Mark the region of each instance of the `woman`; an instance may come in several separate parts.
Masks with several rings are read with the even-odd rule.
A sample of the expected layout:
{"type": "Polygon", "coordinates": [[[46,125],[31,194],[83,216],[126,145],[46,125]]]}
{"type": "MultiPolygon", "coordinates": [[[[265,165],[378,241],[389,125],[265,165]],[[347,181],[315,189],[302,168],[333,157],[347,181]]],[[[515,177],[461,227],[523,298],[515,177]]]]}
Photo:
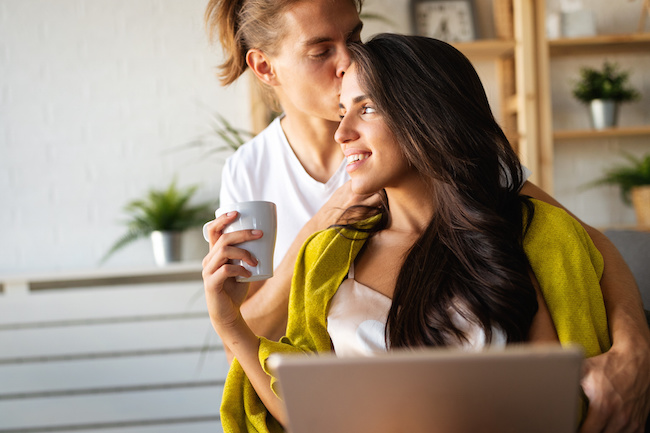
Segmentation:
{"type": "MultiPolygon", "coordinates": [[[[433,39],[382,34],[365,45],[351,45],[355,62],[343,80],[341,96],[341,122],[335,136],[345,154],[352,190],[361,195],[383,190],[385,202],[378,207],[354,207],[346,224],[317,233],[305,243],[296,263],[291,295],[287,335],[279,343],[255,337],[238,310],[246,287],[236,283],[232,277],[249,275],[244,268],[228,264],[230,259],[242,259],[254,265],[255,259],[245,251],[230,245],[264,235],[247,231],[221,235],[205,261],[206,295],[213,327],[236,355],[223,393],[222,420],[226,431],[245,431],[247,425],[259,431],[280,431],[285,421],[281,403],[272,388],[272,380],[263,367],[271,352],[320,352],[333,350],[339,355],[370,353],[399,347],[464,346],[472,349],[525,341],[559,341],[582,344],[590,357],[610,348],[604,306],[598,282],[602,271],[602,259],[583,228],[563,211],[541,202],[519,196],[522,167],[492,115],[479,78],[468,60],[450,45],[433,39]],[[561,260],[568,273],[559,275],[547,260],[561,260]],[[364,319],[384,322],[383,328],[362,329],[364,319]],[[562,295],[570,285],[576,296],[570,302],[562,295]],[[550,314],[536,286],[538,281],[551,309],[550,314]],[[567,234],[577,242],[565,242],[567,234]]],[[[226,217],[216,221],[214,229],[223,229],[226,217]]]]}
{"type": "MultiPolygon", "coordinates": [[[[340,210],[357,203],[372,204],[374,199],[355,195],[350,189],[341,151],[333,138],[338,122],[337,112],[341,78],[351,60],[345,43],[360,40],[361,22],[359,18],[360,0],[210,0],[206,13],[206,20],[212,36],[218,34],[226,59],[221,68],[222,84],[232,83],[248,68],[256,76],[256,80],[279,102],[284,114],[253,140],[241,148],[226,164],[222,177],[221,202],[268,200],[276,202],[280,216],[274,278],[252,286],[241,312],[255,333],[276,339],[284,335],[290,282],[297,253],[307,236],[334,223],[340,215],[340,210]]],[[[609,417],[614,426],[641,419],[650,409],[650,374],[646,365],[650,359],[650,338],[640,306],[640,298],[632,276],[616,250],[602,234],[587,226],[589,233],[604,256],[607,266],[601,283],[606,299],[614,343],[608,354],[591,359],[584,388],[592,398],[591,410],[596,424],[609,417]]],[[[520,192],[559,206],[557,202],[526,180],[520,192]]]]}

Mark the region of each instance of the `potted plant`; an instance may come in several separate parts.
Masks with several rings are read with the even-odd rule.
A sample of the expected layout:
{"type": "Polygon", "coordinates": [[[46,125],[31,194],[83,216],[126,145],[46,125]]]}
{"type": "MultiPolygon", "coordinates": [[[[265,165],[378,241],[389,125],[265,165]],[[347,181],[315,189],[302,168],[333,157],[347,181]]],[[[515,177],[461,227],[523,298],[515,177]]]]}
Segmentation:
{"type": "Polygon", "coordinates": [[[210,130],[198,136],[180,147],[199,147],[208,149],[206,156],[215,153],[219,154],[225,151],[231,152],[235,151],[254,136],[251,132],[236,128],[224,117],[218,113],[211,113],[211,118],[209,122],[210,130]]]}
{"type": "Polygon", "coordinates": [[[644,226],[650,226],[650,153],[639,158],[629,154],[624,155],[629,164],[616,166],[606,171],[605,175],[591,183],[591,185],[599,185],[606,184],[619,186],[621,190],[621,195],[624,202],[628,204],[633,203],[638,224],[644,226]]]}
{"type": "Polygon", "coordinates": [[[590,107],[592,126],[596,129],[603,129],[616,126],[618,118],[618,107],[620,103],[632,101],[638,99],[640,95],[636,90],[628,85],[629,71],[619,71],[617,65],[606,61],[601,70],[585,67],[580,71],[581,79],[574,84],[573,94],[577,99],[590,107]]]}
{"type": "Polygon", "coordinates": [[[190,200],[198,189],[197,185],[191,186],[184,189],[177,188],[175,178],[166,190],[157,190],[153,189],[148,192],[146,198],[134,200],[125,205],[124,210],[131,218],[125,222],[129,230],[117,240],[103,257],[100,263],[104,262],[115,252],[139,238],[151,236],[155,260],[158,266],[163,266],[171,262],[180,260],[180,247],[181,233],[186,229],[203,225],[208,220],[212,217],[213,204],[207,202],[196,205],[190,205],[190,200]]]}

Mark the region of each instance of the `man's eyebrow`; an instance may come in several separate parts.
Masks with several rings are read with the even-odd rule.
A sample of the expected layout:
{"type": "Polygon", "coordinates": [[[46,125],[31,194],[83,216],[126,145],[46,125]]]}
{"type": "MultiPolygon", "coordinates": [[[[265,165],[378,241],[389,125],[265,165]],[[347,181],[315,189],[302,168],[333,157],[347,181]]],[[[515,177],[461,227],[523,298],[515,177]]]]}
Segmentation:
{"type": "MultiPolygon", "coordinates": [[[[315,45],[326,42],[331,42],[334,38],[328,37],[317,36],[317,37],[312,38],[305,41],[304,45],[307,46],[315,45]]],[[[356,33],[361,31],[363,27],[363,22],[359,21],[357,25],[346,35],[346,41],[352,35],[356,33]]]]}
{"type": "Polygon", "coordinates": [[[328,42],[334,40],[330,37],[315,37],[306,41],[304,44],[306,46],[316,45],[321,43],[328,42]]]}

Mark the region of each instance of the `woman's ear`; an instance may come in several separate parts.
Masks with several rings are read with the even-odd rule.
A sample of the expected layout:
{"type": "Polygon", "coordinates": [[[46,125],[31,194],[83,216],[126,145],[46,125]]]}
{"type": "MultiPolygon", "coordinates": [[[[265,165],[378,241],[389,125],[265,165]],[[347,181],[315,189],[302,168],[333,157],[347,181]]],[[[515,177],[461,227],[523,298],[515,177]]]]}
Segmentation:
{"type": "Polygon", "coordinates": [[[246,61],[249,67],[261,82],[270,86],[278,85],[274,71],[270,61],[265,53],[257,49],[250,49],[246,55],[246,61]]]}

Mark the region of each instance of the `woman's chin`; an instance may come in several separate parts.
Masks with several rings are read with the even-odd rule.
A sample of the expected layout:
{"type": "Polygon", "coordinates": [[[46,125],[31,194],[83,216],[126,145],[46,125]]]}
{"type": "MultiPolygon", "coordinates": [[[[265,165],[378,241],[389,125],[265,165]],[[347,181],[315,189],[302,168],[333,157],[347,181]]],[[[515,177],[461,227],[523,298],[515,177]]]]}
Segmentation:
{"type": "Polygon", "coordinates": [[[351,181],[351,189],[354,194],[361,195],[370,195],[375,193],[379,191],[380,189],[361,182],[356,182],[353,178],[351,181]]]}

